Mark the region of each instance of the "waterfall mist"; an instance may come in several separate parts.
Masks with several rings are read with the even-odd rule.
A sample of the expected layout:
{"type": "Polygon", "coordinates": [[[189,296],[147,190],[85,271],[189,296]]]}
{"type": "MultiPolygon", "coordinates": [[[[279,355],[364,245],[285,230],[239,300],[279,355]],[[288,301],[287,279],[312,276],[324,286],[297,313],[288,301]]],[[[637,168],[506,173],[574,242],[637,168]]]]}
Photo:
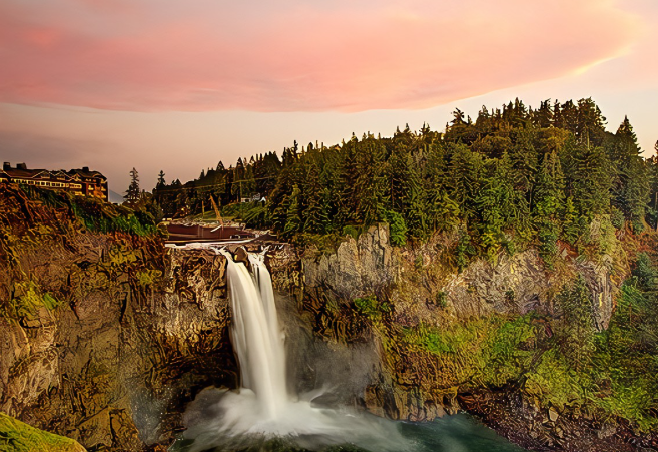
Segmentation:
{"type": "MultiPolygon", "coordinates": [[[[357,356],[345,356],[346,348],[335,359],[329,346],[314,344],[308,337],[308,332],[293,322],[288,327],[287,347],[294,353],[290,361],[292,381],[286,381],[286,359],[284,347],[284,334],[280,326],[269,273],[261,255],[248,255],[251,272],[241,263],[235,263],[229,253],[220,251],[227,259],[227,274],[232,314],[231,338],[240,366],[241,384],[239,389],[230,391],[211,388],[202,391],[188,407],[184,415],[184,422],[187,428],[183,435],[184,440],[174,449],[192,452],[211,450],[257,450],[273,439],[288,446],[308,450],[320,450],[333,445],[351,444],[372,451],[398,451],[413,450],[411,443],[400,435],[398,424],[380,418],[346,405],[356,392],[362,391],[368,374],[374,365],[371,353],[365,349],[351,350],[357,356]],[[306,357],[310,353],[313,364],[308,372],[306,357]],[[337,397],[331,398],[332,391],[338,391],[337,397]]],[[[290,312],[286,317],[294,317],[290,312]]]]}

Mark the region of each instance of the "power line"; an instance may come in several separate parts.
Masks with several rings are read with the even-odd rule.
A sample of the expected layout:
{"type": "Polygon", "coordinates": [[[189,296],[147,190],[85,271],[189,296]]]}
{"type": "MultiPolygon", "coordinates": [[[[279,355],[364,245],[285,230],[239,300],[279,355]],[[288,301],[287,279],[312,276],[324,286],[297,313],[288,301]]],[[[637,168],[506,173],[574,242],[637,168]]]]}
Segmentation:
{"type": "Polygon", "coordinates": [[[157,187],[153,190],[157,190],[157,192],[176,192],[182,190],[195,190],[203,188],[212,187],[223,187],[229,184],[260,180],[269,179],[273,179],[279,176],[264,176],[256,178],[235,180],[221,183],[202,185],[200,186],[186,187],[182,185],[178,188],[170,188],[158,189],[157,187]]]}

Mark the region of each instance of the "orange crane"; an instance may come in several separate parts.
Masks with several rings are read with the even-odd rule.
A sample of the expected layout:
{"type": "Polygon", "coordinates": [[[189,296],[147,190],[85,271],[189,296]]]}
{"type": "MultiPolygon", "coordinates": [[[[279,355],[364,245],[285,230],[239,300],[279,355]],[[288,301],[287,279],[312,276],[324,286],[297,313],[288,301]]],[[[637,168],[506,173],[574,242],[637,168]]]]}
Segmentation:
{"type": "Polygon", "coordinates": [[[213,208],[216,214],[216,218],[220,223],[223,226],[224,223],[222,218],[217,204],[213,198],[212,195],[209,195],[213,208]]]}

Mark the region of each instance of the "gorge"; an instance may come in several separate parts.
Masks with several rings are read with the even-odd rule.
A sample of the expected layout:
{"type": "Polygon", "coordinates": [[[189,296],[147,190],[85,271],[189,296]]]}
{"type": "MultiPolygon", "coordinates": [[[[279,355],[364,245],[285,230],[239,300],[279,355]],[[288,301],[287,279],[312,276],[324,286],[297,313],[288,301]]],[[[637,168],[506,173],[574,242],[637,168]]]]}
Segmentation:
{"type": "MultiPolygon", "coordinates": [[[[306,413],[321,413],[324,421],[341,423],[341,406],[385,418],[423,423],[395,425],[404,442],[410,434],[463,442],[487,436],[460,415],[432,423],[436,417],[463,412],[473,413],[506,436],[532,450],[634,450],[636,443],[650,445],[653,436],[625,426],[624,421],[602,421],[590,403],[574,400],[569,384],[553,393],[564,369],[554,356],[554,343],[561,333],[559,293],[579,276],[590,293],[592,322],[603,331],[614,321],[614,300],[620,296],[619,281],[631,272],[628,246],[641,247],[642,243],[620,236],[607,254],[610,267],[564,253],[555,269],[548,271],[532,249],[501,257],[494,263],[477,259],[457,273],[446,259],[456,237],[438,234],[420,246],[393,247],[386,223],[371,227],[355,238],[348,236],[332,251],[278,245],[266,251],[267,272],[256,254],[261,246],[246,244],[246,252],[232,247],[231,259],[210,249],[165,249],[157,231],[98,231],[84,224],[70,207],[30,200],[19,191],[7,191],[2,199],[2,259],[6,269],[1,284],[5,306],[0,340],[0,410],[31,425],[75,439],[89,450],[163,450],[179,438],[176,447],[187,447],[180,439],[218,427],[193,421],[212,404],[223,403],[236,418],[235,431],[247,431],[254,423],[248,393],[266,380],[264,411],[270,415],[284,405],[306,413]],[[280,377],[262,379],[263,366],[249,362],[250,353],[240,355],[240,342],[253,334],[230,332],[239,323],[231,293],[267,302],[259,317],[261,338],[272,346],[282,339],[262,325],[275,322],[269,307],[275,293],[288,340],[290,388],[282,383],[277,347],[261,352],[257,363],[269,362],[269,373],[280,377]],[[268,271],[271,275],[272,296],[267,289],[268,271]],[[239,393],[205,387],[242,389],[239,393]],[[246,273],[245,262],[254,273],[246,273]]],[[[394,430],[367,416],[363,423],[352,421],[343,432],[364,424],[372,431],[394,430]]],[[[290,426],[270,425],[272,431],[290,431],[290,426]]],[[[312,447],[305,442],[290,447],[312,447]]],[[[612,388],[606,400],[615,400],[612,388]]]]}

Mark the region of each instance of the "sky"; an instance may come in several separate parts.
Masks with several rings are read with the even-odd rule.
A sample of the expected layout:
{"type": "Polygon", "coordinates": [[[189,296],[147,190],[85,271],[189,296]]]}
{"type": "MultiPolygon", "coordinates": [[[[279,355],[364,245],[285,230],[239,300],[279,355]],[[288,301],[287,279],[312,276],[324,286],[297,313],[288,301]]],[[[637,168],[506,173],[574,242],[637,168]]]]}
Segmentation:
{"type": "Polygon", "coordinates": [[[613,133],[627,114],[647,157],[653,154],[658,132],[655,110],[658,102],[658,4],[655,0],[555,0],[539,2],[520,0],[292,0],[240,2],[217,0],[0,0],[0,157],[3,161],[26,162],[29,167],[54,169],[87,166],[105,173],[113,191],[124,192],[133,166],[139,171],[142,188],[153,188],[158,171],[164,170],[166,180],[188,180],[222,160],[226,166],[243,157],[309,142],[339,143],[343,139],[369,131],[388,136],[407,124],[418,130],[425,122],[442,131],[456,107],[475,117],[483,104],[493,109],[517,97],[533,107],[543,100],[593,98],[607,118],[607,127],[613,133]]]}

